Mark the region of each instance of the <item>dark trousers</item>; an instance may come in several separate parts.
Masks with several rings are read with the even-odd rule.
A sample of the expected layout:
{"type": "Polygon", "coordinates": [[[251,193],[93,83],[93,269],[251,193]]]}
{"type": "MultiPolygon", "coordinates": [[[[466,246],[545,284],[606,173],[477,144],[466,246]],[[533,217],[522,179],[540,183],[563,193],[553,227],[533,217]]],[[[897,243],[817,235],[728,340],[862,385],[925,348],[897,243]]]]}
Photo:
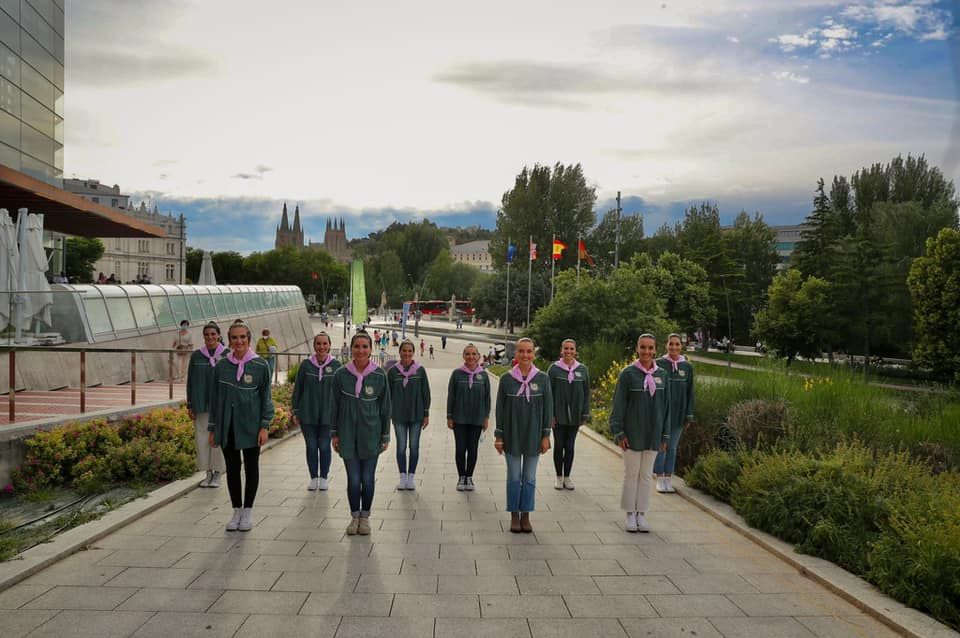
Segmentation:
{"type": "Polygon", "coordinates": [[[465,477],[472,477],[477,462],[479,439],[483,431],[481,425],[459,424],[454,424],[455,446],[455,460],[458,471],[458,476],[465,477]]]}
{"type": "Polygon", "coordinates": [[[370,459],[344,459],[344,464],[346,469],[348,498],[351,513],[355,515],[368,516],[371,508],[374,495],[375,483],[375,475],[378,457],[374,457],[370,459]]]}
{"type": "Polygon", "coordinates": [[[259,483],[259,462],[260,448],[256,447],[241,449],[236,449],[232,428],[228,428],[227,442],[221,447],[225,462],[228,490],[233,508],[252,508],[254,503],[259,483]],[[246,482],[245,490],[242,490],[241,481],[241,465],[243,466],[246,482]]]}
{"type": "Polygon", "coordinates": [[[566,477],[570,476],[571,471],[574,458],[574,452],[575,442],[578,430],[578,426],[568,425],[558,425],[553,428],[554,441],[553,458],[556,472],[556,476],[562,476],[566,477]]]}

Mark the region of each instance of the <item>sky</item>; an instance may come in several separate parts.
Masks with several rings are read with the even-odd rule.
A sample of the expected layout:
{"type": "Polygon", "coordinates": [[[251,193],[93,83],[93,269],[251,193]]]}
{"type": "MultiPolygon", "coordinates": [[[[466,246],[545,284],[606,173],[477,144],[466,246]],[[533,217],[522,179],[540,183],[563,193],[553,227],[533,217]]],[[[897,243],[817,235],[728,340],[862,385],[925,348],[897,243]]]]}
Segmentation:
{"type": "Polygon", "coordinates": [[[327,218],[343,218],[351,240],[399,221],[427,217],[441,225],[494,225],[498,204],[523,166],[580,163],[597,196],[598,220],[621,190],[626,214],[642,214],[647,232],[682,217],[685,205],[705,200],[716,202],[727,224],[742,210],[761,213],[772,224],[799,223],[809,212],[816,181],[909,153],[924,154],[952,180],[959,176],[956,3],[933,0],[591,0],[501,0],[469,6],[444,0],[332,2],[235,0],[86,0],[66,5],[65,177],[95,178],[187,219],[189,245],[210,250],[270,250],[283,203],[299,205],[307,237],[320,242],[327,218]]]}

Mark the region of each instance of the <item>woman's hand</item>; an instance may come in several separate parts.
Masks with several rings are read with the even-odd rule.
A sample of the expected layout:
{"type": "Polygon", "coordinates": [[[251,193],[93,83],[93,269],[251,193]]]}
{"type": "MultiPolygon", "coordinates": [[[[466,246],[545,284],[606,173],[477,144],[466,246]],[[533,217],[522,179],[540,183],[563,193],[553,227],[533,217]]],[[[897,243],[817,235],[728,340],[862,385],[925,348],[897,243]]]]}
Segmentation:
{"type": "Polygon", "coordinates": [[[188,415],[190,419],[190,420],[195,421],[196,419],[196,415],[193,411],[193,410],[188,408],[188,415]]]}
{"type": "Polygon", "coordinates": [[[266,444],[269,438],[269,433],[267,429],[260,429],[258,435],[258,446],[261,447],[266,444]]]}
{"type": "Polygon", "coordinates": [[[488,429],[489,425],[489,418],[485,418],[487,419],[484,419],[482,427],[483,431],[485,431],[488,429]]]}
{"type": "Polygon", "coordinates": [[[388,448],[389,446],[389,442],[383,442],[381,446],[381,453],[385,452],[388,448]]]}
{"type": "Polygon", "coordinates": [[[660,444],[659,448],[661,452],[666,453],[668,450],[668,441],[664,440],[660,444]]]}
{"type": "Polygon", "coordinates": [[[447,421],[447,425],[448,429],[453,430],[454,428],[454,423],[452,419],[448,417],[447,421]]]}
{"type": "Polygon", "coordinates": [[[297,415],[293,415],[291,419],[293,424],[297,427],[300,427],[300,421],[297,415]]]}
{"type": "Polygon", "coordinates": [[[215,442],[215,436],[214,432],[210,431],[209,433],[208,431],[208,441],[209,445],[211,448],[215,448],[219,447],[215,442]]]}
{"type": "Polygon", "coordinates": [[[425,417],[424,418],[422,424],[422,430],[424,430],[428,427],[429,423],[429,416],[425,417]]]}
{"type": "Polygon", "coordinates": [[[541,441],[540,452],[541,455],[546,453],[550,448],[551,446],[549,437],[543,437],[541,441]]]}
{"type": "Polygon", "coordinates": [[[628,440],[624,435],[617,444],[622,450],[626,451],[629,447],[629,442],[628,440]]]}
{"type": "Polygon", "coordinates": [[[496,450],[499,455],[503,455],[504,451],[504,442],[502,438],[499,437],[495,439],[494,446],[496,450]]]}
{"type": "Polygon", "coordinates": [[[340,453],[340,441],[338,436],[334,435],[331,439],[331,445],[333,449],[335,452],[340,453]]]}

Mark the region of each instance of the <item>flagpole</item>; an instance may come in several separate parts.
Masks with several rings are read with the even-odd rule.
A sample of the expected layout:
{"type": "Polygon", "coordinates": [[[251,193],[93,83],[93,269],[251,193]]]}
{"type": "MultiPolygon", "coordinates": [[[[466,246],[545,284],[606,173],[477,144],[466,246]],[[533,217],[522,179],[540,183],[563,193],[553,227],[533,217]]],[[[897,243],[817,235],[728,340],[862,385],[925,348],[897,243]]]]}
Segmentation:
{"type": "Polygon", "coordinates": [[[509,305],[510,297],[509,299],[510,279],[510,268],[512,260],[509,256],[509,251],[511,243],[511,240],[508,236],[507,252],[508,250],[507,269],[506,300],[506,315],[504,329],[505,327],[505,334],[508,334],[509,316],[509,305]]]}
{"type": "MultiPolygon", "coordinates": [[[[527,302],[526,325],[529,329],[530,321],[531,297],[532,267],[533,259],[532,254],[528,254],[528,295],[527,302]]],[[[528,253],[533,249],[532,234],[529,239],[528,248],[528,253]]]]}
{"type": "Polygon", "coordinates": [[[581,236],[578,232],[577,253],[577,285],[579,285],[580,277],[580,264],[581,260],[580,255],[580,250],[581,236]]]}
{"type": "Polygon", "coordinates": [[[552,302],[554,294],[554,281],[555,269],[556,257],[554,253],[556,241],[556,237],[555,232],[552,237],[551,248],[551,282],[550,301],[552,302]]]}

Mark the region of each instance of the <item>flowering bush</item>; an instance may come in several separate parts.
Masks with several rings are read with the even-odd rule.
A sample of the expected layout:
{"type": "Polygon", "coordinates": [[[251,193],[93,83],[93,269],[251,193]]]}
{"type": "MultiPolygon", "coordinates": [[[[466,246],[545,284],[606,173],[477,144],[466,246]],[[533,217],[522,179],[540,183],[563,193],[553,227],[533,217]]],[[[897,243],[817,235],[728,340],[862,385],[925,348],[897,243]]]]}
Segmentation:
{"type": "Polygon", "coordinates": [[[279,405],[275,405],[275,414],[268,430],[268,433],[271,438],[282,438],[289,430],[293,428],[292,415],[291,411],[287,406],[279,405]]]}
{"type": "Polygon", "coordinates": [[[604,374],[594,381],[591,393],[591,422],[590,427],[612,441],[613,436],[609,428],[609,419],[612,408],[612,400],[618,378],[621,371],[633,362],[635,356],[619,361],[614,361],[604,374]]]}
{"type": "Polygon", "coordinates": [[[293,383],[284,383],[286,384],[277,385],[272,388],[272,399],[275,406],[289,406],[291,402],[293,390],[293,383]]]}

